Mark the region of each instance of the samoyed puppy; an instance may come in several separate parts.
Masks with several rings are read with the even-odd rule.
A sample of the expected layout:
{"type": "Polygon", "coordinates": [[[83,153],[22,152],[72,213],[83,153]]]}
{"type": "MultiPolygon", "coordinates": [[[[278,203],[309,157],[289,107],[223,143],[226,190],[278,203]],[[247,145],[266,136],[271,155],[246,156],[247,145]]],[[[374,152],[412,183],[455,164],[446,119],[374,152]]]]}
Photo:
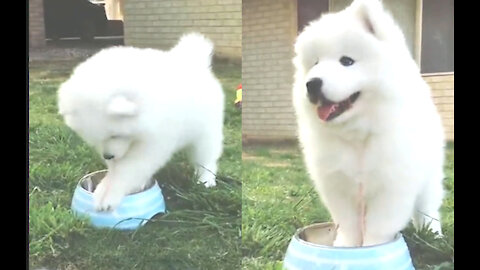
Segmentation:
{"type": "Polygon", "coordinates": [[[308,171],[322,200],[338,227],[334,246],[369,246],[393,240],[396,234],[404,228],[412,217],[415,227],[429,226],[435,232],[441,233],[438,210],[442,202],[443,188],[444,133],[440,117],[432,100],[429,87],[422,78],[419,69],[408,50],[402,31],[378,0],[356,0],[341,12],[326,14],[309,24],[296,40],[294,63],[296,70],[293,91],[293,101],[298,123],[298,134],[308,171]]]}
{"type": "Polygon", "coordinates": [[[183,36],[175,47],[168,51],[127,47],[113,47],[101,51],[76,67],[71,77],[61,85],[58,94],[59,111],[68,126],[80,135],[85,141],[96,149],[104,159],[108,167],[108,173],[95,190],[93,195],[96,209],[102,211],[114,209],[127,194],[141,190],[147,185],[155,172],[166,164],[175,152],[188,147],[200,181],[208,187],[216,185],[217,160],[221,157],[223,141],[224,95],[221,85],[211,70],[211,61],[213,50],[213,43],[200,34],[192,33],[183,36]]]}

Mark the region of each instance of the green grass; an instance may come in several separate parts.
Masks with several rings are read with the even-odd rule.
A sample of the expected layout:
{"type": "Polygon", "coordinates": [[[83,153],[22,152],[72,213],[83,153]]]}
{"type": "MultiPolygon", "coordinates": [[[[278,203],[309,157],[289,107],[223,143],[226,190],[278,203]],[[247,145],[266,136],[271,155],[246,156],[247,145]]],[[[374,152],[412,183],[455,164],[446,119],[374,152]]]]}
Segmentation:
{"type": "Polygon", "coordinates": [[[213,67],[226,92],[226,113],[224,131],[225,137],[224,152],[220,160],[218,186],[209,190],[192,182],[193,170],[184,153],[180,152],[162,169],[157,172],[155,179],[159,178],[170,213],[160,217],[156,217],[145,226],[135,232],[127,232],[94,228],[85,221],[73,217],[69,206],[77,180],[87,173],[106,168],[100,157],[63,123],[61,118],[57,113],[56,92],[60,83],[67,79],[78,60],[66,61],[30,62],[29,120],[29,268],[46,267],[56,269],[239,269],[241,261],[240,239],[241,221],[241,112],[233,107],[236,86],[240,81],[241,66],[222,62],[214,63],[213,67]]]}
{"type": "MultiPolygon", "coordinates": [[[[299,149],[292,146],[260,147],[243,147],[243,169],[242,178],[243,184],[242,201],[242,269],[262,269],[279,270],[288,244],[296,229],[317,222],[329,221],[330,217],[327,210],[322,204],[307,175],[299,149]]],[[[437,240],[433,234],[424,230],[416,233],[412,225],[403,231],[417,270],[427,270],[453,269],[454,239],[453,235],[454,221],[454,148],[452,144],[448,149],[445,170],[446,176],[445,181],[446,194],[444,203],[441,209],[443,230],[445,237],[437,240]]]]}

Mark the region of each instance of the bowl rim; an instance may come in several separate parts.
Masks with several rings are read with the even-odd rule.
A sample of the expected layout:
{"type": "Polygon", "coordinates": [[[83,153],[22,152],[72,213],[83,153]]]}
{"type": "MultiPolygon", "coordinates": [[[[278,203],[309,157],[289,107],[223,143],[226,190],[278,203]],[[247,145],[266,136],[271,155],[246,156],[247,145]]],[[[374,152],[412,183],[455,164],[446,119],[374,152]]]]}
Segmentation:
{"type": "Polygon", "coordinates": [[[391,244],[403,238],[401,233],[396,234],[393,240],[383,243],[374,245],[357,247],[341,247],[325,245],[309,242],[300,238],[300,234],[307,229],[317,227],[324,227],[335,226],[335,222],[324,222],[320,223],[315,223],[305,226],[301,228],[297,229],[294,235],[294,239],[298,241],[301,244],[314,247],[323,249],[336,250],[361,250],[374,249],[391,244]]]}
{"type": "MultiPolygon", "coordinates": [[[[91,172],[85,175],[79,179],[77,183],[76,188],[78,188],[90,195],[93,195],[93,192],[88,190],[84,188],[81,184],[84,180],[93,175],[100,174],[98,173],[108,172],[108,169],[101,169],[103,170],[99,170],[91,172]]],[[[143,190],[131,194],[127,194],[126,196],[130,196],[142,193],[147,191],[153,188],[158,184],[156,180],[157,179],[151,178],[152,182],[151,185],[143,190]]]]}
{"type": "Polygon", "coordinates": [[[92,172],[89,173],[80,178],[77,184],[77,188],[79,188],[85,192],[90,193],[88,194],[92,194],[94,193],[84,188],[81,184],[82,182],[93,175],[95,175],[104,172],[108,172],[108,169],[103,169],[101,170],[100,170],[92,172]]]}

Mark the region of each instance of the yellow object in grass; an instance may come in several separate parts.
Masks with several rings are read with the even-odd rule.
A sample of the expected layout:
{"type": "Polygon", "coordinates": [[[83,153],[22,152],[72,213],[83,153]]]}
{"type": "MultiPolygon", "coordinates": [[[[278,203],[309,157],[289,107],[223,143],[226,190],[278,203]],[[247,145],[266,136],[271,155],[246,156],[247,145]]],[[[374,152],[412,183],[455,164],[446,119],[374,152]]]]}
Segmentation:
{"type": "Polygon", "coordinates": [[[237,87],[236,94],[236,98],[234,103],[236,104],[240,102],[242,102],[242,88],[241,84],[237,87]]]}

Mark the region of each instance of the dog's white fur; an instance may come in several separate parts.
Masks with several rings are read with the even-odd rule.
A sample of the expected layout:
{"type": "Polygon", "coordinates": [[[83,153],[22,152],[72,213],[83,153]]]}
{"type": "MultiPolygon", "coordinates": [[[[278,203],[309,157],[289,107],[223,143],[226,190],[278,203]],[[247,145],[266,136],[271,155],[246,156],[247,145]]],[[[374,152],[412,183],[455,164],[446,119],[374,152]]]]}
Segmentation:
{"type": "Polygon", "coordinates": [[[298,133],[308,171],[322,200],[330,212],[334,222],[339,225],[335,246],[366,246],[387,242],[406,226],[412,217],[417,228],[428,224],[433,231],[441,233],[438,210],[442,202],[443,188],[444,133],[440,117],[432,100],[429,87],[423,80],[416,64],[409,53],[403,34],[389,13],[385,11],[378,0],[355,0],[348,8],[336,13],[326,14],[306,27],[296,40],[294,64],[296,69],[293,100],[298,122],[298,133]],[[321,78],[323,82],[323,93],[329,99],[338,103],[357,91],[361,91],[359,98],[350,109],[331,121],[325,123],[317,117],[316,106],[308,101],[306,83],[313,78],[321,78]],[[342,66],[338,60],[343,56],[348,56],[356,60],[352,66],[342,66]],[[360,216],[359,200],[363,200],[366,205],[365,217],[360,216]],[[364,189],[363,197],[359,192],[360,183],[364,189]],[[360,228],[364,218],[365,232],[360,228]]]}
{"type": "Polygon", "coordinates": [[[212,72],[210,67],[213,50],[213,43],[200,34],[192,33],[182,37],[177,45],[168,51],[127,47],[116,47],[103,50],[76,67],[70,79],[61,85],[58,94],[59,111],[64,117],[66,123],[101,154],[113,155],[114,159],[106,160],[109,172],[94,192],[95,205],[98,210],[114,209],[126,194],[142,189],[158,169],[165,165],[175,152],[186,147],[190,147],[192,161],[196,167],[201,182],[208,186],[214,186],[218,159],[222,153],[223,137],[224,95],[221,85],[212,72]]]}

